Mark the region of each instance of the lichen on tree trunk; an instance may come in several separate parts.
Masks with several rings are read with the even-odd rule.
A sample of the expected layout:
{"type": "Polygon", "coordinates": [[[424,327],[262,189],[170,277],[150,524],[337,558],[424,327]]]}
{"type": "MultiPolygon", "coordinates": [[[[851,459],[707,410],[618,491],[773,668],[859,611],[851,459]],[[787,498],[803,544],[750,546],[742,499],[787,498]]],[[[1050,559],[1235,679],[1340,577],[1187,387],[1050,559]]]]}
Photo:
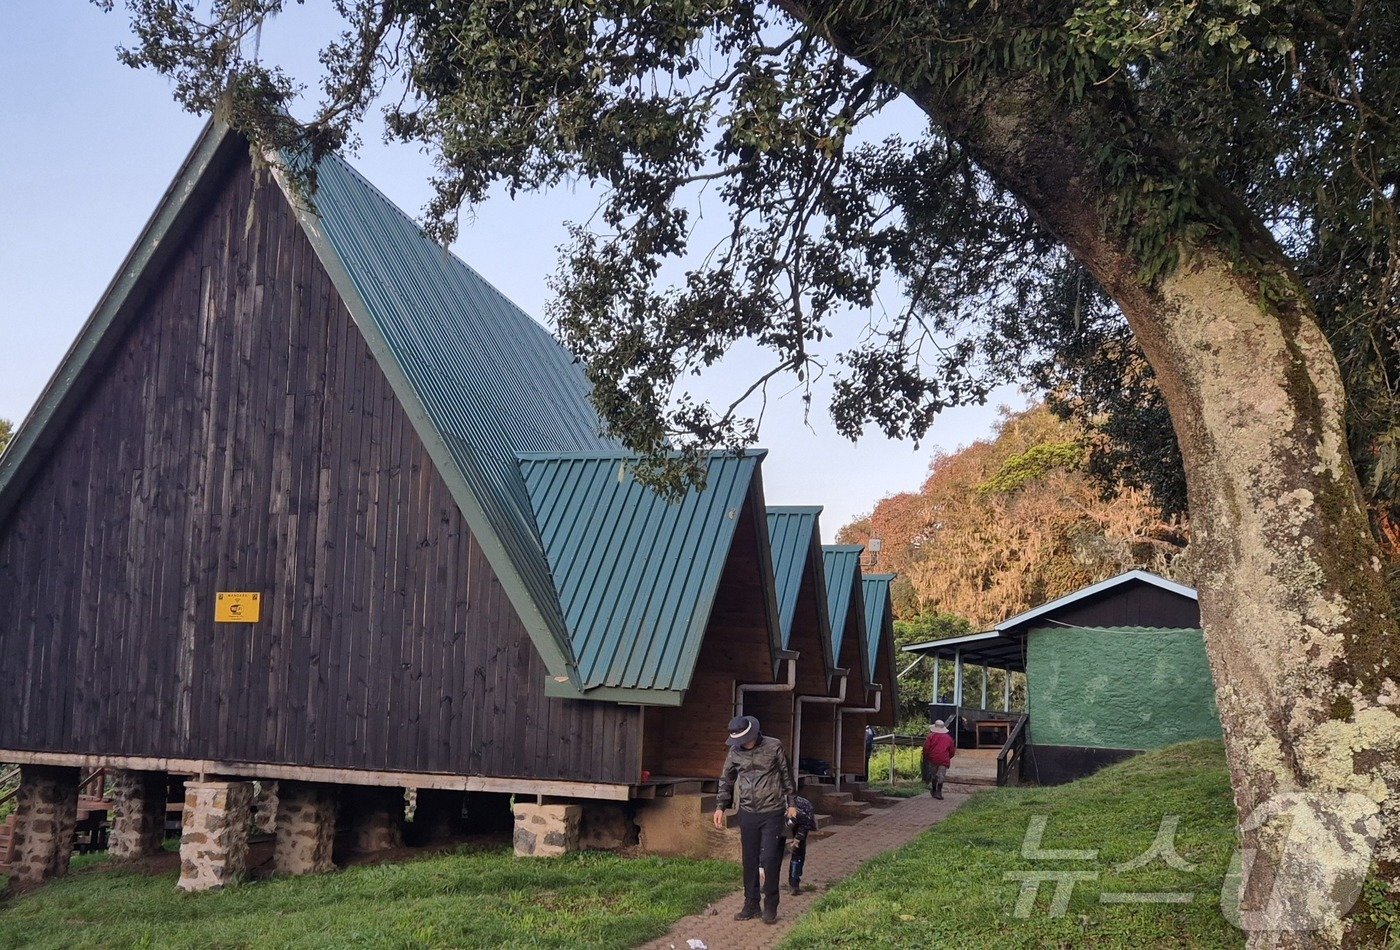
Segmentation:
{"type": "Polygon", "coordinates": [[[816,26],[830,41],[898,86],[1062,241],[1119,304],[1146,354],[1162,388],[1185,459],[1203,619],[1246,852],[1256,858],[1242,902],[1242,922],[1254,945],[1339,945],[1354,938],[1357,919],[1328,919],[1328,899],[1348,907],[1359,857],[1364,873],[1367,844],[1375,838],[1372,872],[1400,888],[1400,640],[1345,438],[1343,385],[1334,355],[1275,241],[1232,195],[1218,195],[1224,215],[1234,218],[1247,253],[1207,238],[1181,250],[1180,265],[1152,279],[1115,213],[1111,187],[1089,146],[1117,133],[1110,92],[1073,100],[1031,69],[946,69],[945,76],[978,74],[976,83],[902,77],[908,49],[891,50],[869,18],[845,21],[828,9],[817,19],[804,4],[783,2],[784,9],[816,26]],[[1294,821],[1300,792],[1329,811],[1314,822],[1294,821]]]}

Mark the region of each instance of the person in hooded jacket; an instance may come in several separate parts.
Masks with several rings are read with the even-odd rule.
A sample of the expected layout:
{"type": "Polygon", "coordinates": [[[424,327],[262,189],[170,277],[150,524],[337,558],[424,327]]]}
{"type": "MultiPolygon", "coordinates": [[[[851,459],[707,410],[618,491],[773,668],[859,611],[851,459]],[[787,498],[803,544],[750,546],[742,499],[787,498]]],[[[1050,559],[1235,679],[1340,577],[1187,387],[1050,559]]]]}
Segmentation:
{"type": "Polygon", "coordinates": [[[779,899],[779,876],[783,853],[784,819],[797,817],[796,788],[788,758],[779,739],[761,735],[758,719],[751,716],[739,716],[729,723],[727,743],[729,750],[720,776],[713,820],[717,829],[725,828],[725,812],[737,802],[743,862],[745,903],[734,919],[748,920],[759,916],[762,895],[762,920],[768,924],[776,924],[779,899]]]}

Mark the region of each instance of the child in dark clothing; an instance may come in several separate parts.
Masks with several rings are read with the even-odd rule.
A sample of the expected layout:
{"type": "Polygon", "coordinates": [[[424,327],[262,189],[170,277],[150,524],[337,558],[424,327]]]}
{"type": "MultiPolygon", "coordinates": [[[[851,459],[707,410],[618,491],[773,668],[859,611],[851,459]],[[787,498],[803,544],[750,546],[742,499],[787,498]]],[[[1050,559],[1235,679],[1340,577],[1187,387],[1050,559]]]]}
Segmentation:
{"type": "Polygon", "coordinates": [[[805,862],[808,834],[817,829],[815,810],[811,802],[800,796],[795,799],[797,817],[787,819],[784,831],[790,842],[789,885],[791,894],[796,895],[801,893],[801,880],[805,862]]]}

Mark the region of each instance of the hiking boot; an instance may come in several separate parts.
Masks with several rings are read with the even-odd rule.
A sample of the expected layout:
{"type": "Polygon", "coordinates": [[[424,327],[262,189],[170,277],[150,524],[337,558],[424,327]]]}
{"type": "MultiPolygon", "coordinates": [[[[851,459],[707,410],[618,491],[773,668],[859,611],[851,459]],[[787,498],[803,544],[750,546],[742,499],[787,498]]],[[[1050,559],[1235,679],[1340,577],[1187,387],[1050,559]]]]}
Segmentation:
{"type": "Polygon", "coordinates": [[[760,906],[756,903],[750,903],[746,902],[743,907],[733,918],[737,921],[744,921],[753,919],[760,915],[760,906]]]}
{"type": "Polygon", "coordinates": [[[801,887],[800,883],[792,883],[790,886],[790,893],[793,895],[798,895],[802,893],[801,887]]]}
{"type": "Polygon", "coordinates": [[[776,924],[778,920],[777,908],[765,908],[762,913],[762,917],[763,923],[770,925],[776,924]]]}
{"type": "Polygon", "coordinates": [[[942,785],[940,784],[935,787],[933,794],[934,799],[942,800],[944,797],[942,791],[942,785]]]}

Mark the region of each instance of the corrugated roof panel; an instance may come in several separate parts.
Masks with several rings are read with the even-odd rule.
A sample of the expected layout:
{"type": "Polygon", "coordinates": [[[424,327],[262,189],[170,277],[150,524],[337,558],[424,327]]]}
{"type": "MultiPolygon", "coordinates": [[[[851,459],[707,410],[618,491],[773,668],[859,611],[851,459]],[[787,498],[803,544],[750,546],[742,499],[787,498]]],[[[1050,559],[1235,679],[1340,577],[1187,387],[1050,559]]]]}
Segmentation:
{"type": "MultiPolygon", "coordinates": [[[[826,611],[832,619],[832,655],[839,667],[841,662],[841,646],[846,640],[847,631],[854,632],[865,619],[852,616],[851,605],[861,574],[861,552],[866,549],[859,544],[822,544],[822,560],[826,570],[826,611]]],[[[865,645],[861,643],[861,657],[865,656],[865,645]]]]}
{"type": "Polygon", "coordinates": [[[783,648],[789,650],[797,602],[807,561],[811,555],[813,539],[818,529],[818,516],[822,509],[818,507],[768,507],[767,514],[783,648]]]}
{"type": "Polygon", "coordinates": [[[517,461],[558,594],[583,689],[599,687],[686,690],[739,518],[764,452],[755,451],[739,456],[716,454],[709,459],[706,490],[692,491],[672,503],[636,481],[627,470],[628,455],[618,452],[522,454],[517,461]]]}
{"type": "Polygon", "coordinates": [[[561,648],[568,645],[565,624],[516,458],[516,452],[618,451],[618,444],[601,436],[601,425],[588,400],[589,386],[582,369],[549,333],[458,258],[426,237],[414,222],[341,159],[331,157],[320,165],[312,229],[319,227],[352,283],[386,349],[418,398],[431,426],[439,433],[460,475],[511,563],[494,565],[498,574],[516,573],[561,648]]]}
{"type": "Polygon", "coordinates": [[[874,574],[863,576],[863,593],[866,616],[867,655],[872,663],[872,672],[880,650],[880,643],[887,619],[892,620],[891,585],[895,574],[874,574]]]}

